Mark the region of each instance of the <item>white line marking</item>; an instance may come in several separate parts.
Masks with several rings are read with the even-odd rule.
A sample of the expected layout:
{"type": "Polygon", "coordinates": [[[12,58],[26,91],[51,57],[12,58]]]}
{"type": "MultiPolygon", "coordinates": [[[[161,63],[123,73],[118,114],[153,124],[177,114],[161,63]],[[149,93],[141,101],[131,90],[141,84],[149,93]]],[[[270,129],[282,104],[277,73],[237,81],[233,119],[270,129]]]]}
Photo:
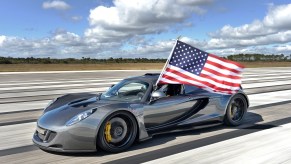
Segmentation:
{"type": "Polygon", "coordinates": [[[243,84],[242,85],[243,88],[245,89],[249,89],[259,87],[270,87],[280,85],[286,85],[291,84],[291,80],[286,80],[288,81],[278,81],[264,82],[260,83],[259,81],[259,83],[243,84]]]}
{"type": "Polygon", "coordinates": [[[275,103],[284,101],[291,100],[291,90],[285,90],[283,91],[267,92],[268,93],[253,94],[248,96],[250,102],[250,106],[252,107],[261,105],[275,103]]]}
{"type": "MultiPolygon", "coordinates": [[[[51,78],[49,79],[43,79],[35,80],[37,79],[26,81],[21,81],[21,83],[26,84],[24,83],[38,82],[36,83],[49,82],[56,82],[54,81],[64,82],[72,80],[75,80],[75,78],[66,78],[68,79],[63,78],[59,78],[55,79],[51,78]]],[[[0,84],[16,84],[20,82],[20,80],[15,80],[11,81],[7,80],[9,81],[0,81],[0,84]]],[[[105,79],[103,78],[98,77],[94,78],[79,78],[77,79],[82,79],[83,81],[90,80],[105,79]]],[[[107,81],[109,79],[121,78],[119,77],[106,77],[107,81]]]]}
{"type": "MultiPolygon", "coordinates": [[[[43,100],[39,101],[23,102],[12,103],[0,104],[0,113],[8,112],[19,111],[24,111],[34,109],[41,109],[45,107],[51,100],[43,100]]],[[[103,87],[105,88],[98,88],[95,90],[97,94],[97,92],[102,92],[109,88],[107,87],[103,87]]],[[[84,89],[83,93],[85,91],[84,89]]]]}
{"type": "MultiPolygon", "coordinates": [[[[98,88],[89,88],[71,89],[65,89],[59,90],[61,89],[56,90],[44,91],[26,92],[10,93],[8,93],[0,94],[0,99],[3,98],[11,98],[16,97],[21,98],[22,96],[25,101],[25,97],[30,96],[39,96],[46,95],[63,94],[75,93],[88,92],[93,92],[97,93],[98,92],[102,92],[108,89],[110,87],[100,87],[98,88]]],[[[13,100],[12,98],[11,100],[13,100]]]]}
{"type": "Polygon", "coordinates": [[[10,83],[4,84],[0,84],[0,86],[10,86],[19,85],[23,86],[36,84],[40,85],[38,84],[55,84],[53,85],[60,84],[64,84],[79,83],[83,83],[81,84],[91,82],[97,82],[112,81],[120,81],[123,79],[104,79],[100,80],[102,79],[95,80],[91,79],[89,80],[67,81],[55,81],[39,82],[34,82],[22,83],[18,83],[8,84],[10,83]]]}
{"type": "Polygon", "coordinates": [[[19,111],[24,111],[34,109],[44,108],[51,100],[44,100],[42,101],[25,102],[12,103],[2,104],[1,103],[0,113],[8,112],[19,111]]]}
{"type": "Polygon", "coordinates": [[[23,146],[30,145],[32,144],[32,140],[33,133],[36,127],[36,123],[34,122],[30,123],[26,123],[14,125],[2,126],[0,128],[0,150],[23,146]]]}
{"type": "MultiPolygon", "coordinates": [[[[253,80],[274,80],[274,77],[269,77],[271,76],[263,75],[265,76],[254,78],[243,78],[242,81],[245,82],[253,80]]],[[[284,78],[291,78],[291,74],[290,76],[279,76],[277,77],[284,80],[284,78]]]]}
{"type": "Polygon", "coordinates": [[[50,88],[54,88],[69,87],[83,86],[96,85],[96,87],[99,85],[108,85],[117,83],[115,82],[107,82],[105,83],[93,83],[81,84],[77,84],[61,85],[54,85],[38,86],[22,87],[12,87],[4,88],[0,88],[0,91],[17,90],[26,89],[35,89],[50,88]]]}
{"type": "Polygon", "coordinates": [[[162,70],[90,70],[86,71],[47,71],[31,72],[0,72],[0,76],[2,74],[6,75],[9,74],[38,74],[42,73],[40,74],[58,73],[93,73],[97,72],[95,73],[102,72],[151,72],[156,71],[160,72],[162,70]]]}

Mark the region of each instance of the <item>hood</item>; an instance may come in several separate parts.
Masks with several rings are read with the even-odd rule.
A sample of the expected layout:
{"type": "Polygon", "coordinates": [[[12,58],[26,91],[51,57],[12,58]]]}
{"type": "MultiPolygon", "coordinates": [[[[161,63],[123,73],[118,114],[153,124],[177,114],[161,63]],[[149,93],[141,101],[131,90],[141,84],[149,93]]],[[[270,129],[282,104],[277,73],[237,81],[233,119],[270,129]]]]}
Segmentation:
{"type": "Polygon", "coordinates": [[[67,94],[57,98],[54,102],[45,109],[44,112],[45,113],[49,111],[53,110],[59,107],[66,105],[71,105],[85,103],[89,103],[89,101],[92,102],[96,102],[98,94],[84,93],[77,93],[75,94],[67,94]]]}
{"type": "Polygon", "coordinates": [[[110,104],[117,103],[117,102],[106,101],[102,101],[98,100],[98,95],[96,94],[83,93],[80,93],[76,94],[68,94],[63,96],[56,99],[55,102],[50,105],[45,109],[43,114],[38,120],[38,124],[42,127],[47,127],[53,128],[53,129],[61,126],[65,126],[66,122],[70,120],[72,118],[80,113],[84,112],[84,111],[92,109],[101,107],[106,106],[110,104]]]}

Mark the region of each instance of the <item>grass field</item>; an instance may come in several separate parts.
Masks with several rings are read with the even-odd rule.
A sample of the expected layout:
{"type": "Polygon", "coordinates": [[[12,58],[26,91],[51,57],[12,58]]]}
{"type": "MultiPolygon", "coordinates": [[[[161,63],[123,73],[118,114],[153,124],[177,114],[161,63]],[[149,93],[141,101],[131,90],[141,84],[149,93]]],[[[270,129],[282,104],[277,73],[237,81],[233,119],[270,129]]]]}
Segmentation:
{"type": "MultiPolygon", "coordinates": [[[[137,70],[158,69],[162,69],[164,65],[164,63],[108,63],[104,64],[0,64],[0,72],[10,72],[43,71],[63,71],[82,70],[137,70]]],[[[243,62],[242,64],[246,66],[246,68],[268,67],[291,67],[291,62],[243,62]]]]}

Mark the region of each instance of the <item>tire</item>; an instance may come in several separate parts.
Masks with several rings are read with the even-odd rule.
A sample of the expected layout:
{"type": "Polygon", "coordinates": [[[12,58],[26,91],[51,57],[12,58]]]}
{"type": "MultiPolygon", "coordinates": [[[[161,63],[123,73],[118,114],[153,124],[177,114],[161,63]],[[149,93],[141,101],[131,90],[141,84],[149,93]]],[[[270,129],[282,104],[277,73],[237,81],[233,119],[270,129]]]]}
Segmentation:
{"type": "Polygon", "coordinates": [[[137,135],[138,129],[137,123],[133,115],[127,112],[115,112],[106,118],[102,124],[99,130],[97,137],[97,147],[101,148],[103,150],[108,152],[115,153],[121,152],[127,149],[132,145],[135,140],[137,135]],[[112,140],[108,139],[108,133],[105,132],[110,132],[111,139],[112,140]],[[110,130],[106,129],[108,122],[110,125],[110,130]]]}
{"type": "Polygon", "coordinates": [[[233,96],[229,102],[228,107],[227,105],[226,113],[224,117],[224,124],[230,126],[236,126],[241,125],[243,121],[247,111],[247,101],[243,95],[241,94],[236,94],[238,95],[233,96]]]}

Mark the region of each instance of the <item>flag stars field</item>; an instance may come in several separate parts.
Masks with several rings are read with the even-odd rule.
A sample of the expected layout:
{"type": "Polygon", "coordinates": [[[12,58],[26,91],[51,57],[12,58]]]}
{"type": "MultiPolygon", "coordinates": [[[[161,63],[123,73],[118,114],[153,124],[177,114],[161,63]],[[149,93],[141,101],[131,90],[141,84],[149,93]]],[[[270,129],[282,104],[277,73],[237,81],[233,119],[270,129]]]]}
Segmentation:
{"type": "MultiPolygon", "coordinates": [[[[176,51],[174,51],[173,59],[175,59],[169,63],[172,64],[178,67],[180,67],[184,68],[188,71],[193,73],[193,72],[197,75],[199,75],[202,69],[200,68],[204,66],[204,65],[201,59],[203,59],[204,62],[206,57],[207,59],[207,54],[204,52],[203,54],[202,52],[198,50],[198,52],[194,47],[194,51],[192,49],[191,47],[185,45],[185,44],[182,46],[175,47],[176,51]],[[183,62],[177,63],[177,58],[179,62],[180,57],[183,62]],[[187,52],[185,53],[179,53],[185,51],[183,50],[184,48],[187,52]],[[186,60],[186,59],[191,58],[191,63],[190,60],[186,60]],[[193,65],[196,69],[192,69],[193,67],[193,65]],[[193,62],[193,56],[195,60],[193,62]],[[198,68],[195,67],[196,64],[198,68]],[[193,53],[195,50],[196,53],[193,53]],[[182,51],[181,48],[183,48],[182,51]],[[203,55],[204,53],[204,57],[203,55]]],[[[179,45],[180,43],[181,42],[176,43],[179,45]]]]}

